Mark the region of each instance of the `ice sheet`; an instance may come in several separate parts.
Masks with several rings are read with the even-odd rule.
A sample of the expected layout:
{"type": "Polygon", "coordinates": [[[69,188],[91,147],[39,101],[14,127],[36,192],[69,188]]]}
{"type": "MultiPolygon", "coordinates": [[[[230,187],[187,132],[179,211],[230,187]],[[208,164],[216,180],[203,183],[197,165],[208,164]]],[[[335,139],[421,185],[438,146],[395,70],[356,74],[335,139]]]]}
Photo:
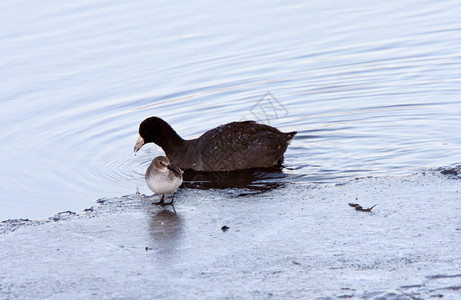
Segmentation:
{"type": "Polygon", "coordinates": [[[443,174],[435,170],[404,177],[362,178],[337,186],[289,184],[261,194],[248,195],[242,190],[204,190],[182,189],[176,196],[176,215],[168,208],[164,210],[150,203],[158,198],[133,195],[110,199],[100,199],[94,207],[78,213],[64,212],[42,221],[16,220],[3,221],[0,226],[0,298],[159,298],[173,299],[188,298],[332,298],[401,299],[439,297],[446,299],[461,299],[461,181],[455,168],[443,174]],[[348,205],[352,201],[366,207],[377,205],[371,212],[358,211],[348,205]]]}

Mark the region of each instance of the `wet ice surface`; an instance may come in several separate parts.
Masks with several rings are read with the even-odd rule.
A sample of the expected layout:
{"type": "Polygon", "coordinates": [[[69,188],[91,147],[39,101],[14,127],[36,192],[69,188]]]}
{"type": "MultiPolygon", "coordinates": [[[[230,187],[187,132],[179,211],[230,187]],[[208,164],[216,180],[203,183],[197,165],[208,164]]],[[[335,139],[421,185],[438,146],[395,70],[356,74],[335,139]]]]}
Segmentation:
{"type": "Polygon", "coordinates": [[[11,220],[0,224],[0,297],[15,298],[87,298],[93,296],[104,298],[224,298],[228,297],[261,298],[282,297],[396,299],[430,298],[459,299],[461,295],[461,181],[455,172],[428,171],[405,177],[365,178],[334,186],[288,184],[262,194],[239,196],[244,190],[206,190],[182,189],[177,195],[176,214],[151,205],[144,195],[135,195],[99,200],[97,205],[77,214],[65,212],[43,221],[11,220]],[[360,212],[349,206],[350,201],[367,207],[377,204],[371,213],[360,212]]]}

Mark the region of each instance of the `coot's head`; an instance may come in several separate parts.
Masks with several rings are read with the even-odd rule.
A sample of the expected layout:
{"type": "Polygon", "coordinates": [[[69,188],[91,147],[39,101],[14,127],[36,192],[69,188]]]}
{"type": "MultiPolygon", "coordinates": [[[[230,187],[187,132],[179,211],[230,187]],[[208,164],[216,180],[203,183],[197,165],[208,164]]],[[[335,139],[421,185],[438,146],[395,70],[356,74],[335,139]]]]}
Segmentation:
{"type": "Polygon", "coordinates": [[[168,123],[160,118],[154,116],[146,119],[140,124],[139,129],[139,136],[134,148],[134,152],[137,152],[144,144],[152,142],[163,148],[168,145],[172,141],[182,140],[181,139],[168,123]]]}

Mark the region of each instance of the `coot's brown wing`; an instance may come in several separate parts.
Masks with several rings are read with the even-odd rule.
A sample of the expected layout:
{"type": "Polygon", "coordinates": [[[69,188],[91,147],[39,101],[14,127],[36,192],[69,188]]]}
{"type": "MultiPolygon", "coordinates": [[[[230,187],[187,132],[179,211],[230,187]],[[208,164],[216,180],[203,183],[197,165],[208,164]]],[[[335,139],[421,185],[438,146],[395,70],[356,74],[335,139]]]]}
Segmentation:
{"type": "Polygon", "coordinates": [[[245,121],[243,122],[234,122],[222,125],[205,133],[196,140],[196,149],[200,149],[200,156],[202,164],[202,171],[227,171],[260,167],[269,167],[275,165],[280,160],[295,132],[289,134],[280,132],[279,130],[273,127],[252,121],[245,121]]]}

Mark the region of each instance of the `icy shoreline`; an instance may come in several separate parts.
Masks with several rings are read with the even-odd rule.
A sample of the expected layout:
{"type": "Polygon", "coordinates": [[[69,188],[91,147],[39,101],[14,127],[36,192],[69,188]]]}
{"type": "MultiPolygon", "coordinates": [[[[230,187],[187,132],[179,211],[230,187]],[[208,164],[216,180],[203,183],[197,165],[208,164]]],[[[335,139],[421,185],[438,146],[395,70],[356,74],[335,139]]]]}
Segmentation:
{"type": "Polygon", "coordinates": [[[153,206],[143,196],[134,195],[98,200],[98,204],[80,213],[64,212],[42,221],[12,220],[0,222],[0,298],[262,298],[365,298],[396,299],[440,297],[458,300],[461,296],[461,184],[459,169],[429,171],[403,177],[366,178],[335,186],[314,186],[290,184],[262,194],[238,197],[239,191],[200,190],[184,189],[177,195],[176,214],[153,206]],[[377,205],[371,212],[357,211],[349,205],[351,201],[365,207],[377,205]]]}

